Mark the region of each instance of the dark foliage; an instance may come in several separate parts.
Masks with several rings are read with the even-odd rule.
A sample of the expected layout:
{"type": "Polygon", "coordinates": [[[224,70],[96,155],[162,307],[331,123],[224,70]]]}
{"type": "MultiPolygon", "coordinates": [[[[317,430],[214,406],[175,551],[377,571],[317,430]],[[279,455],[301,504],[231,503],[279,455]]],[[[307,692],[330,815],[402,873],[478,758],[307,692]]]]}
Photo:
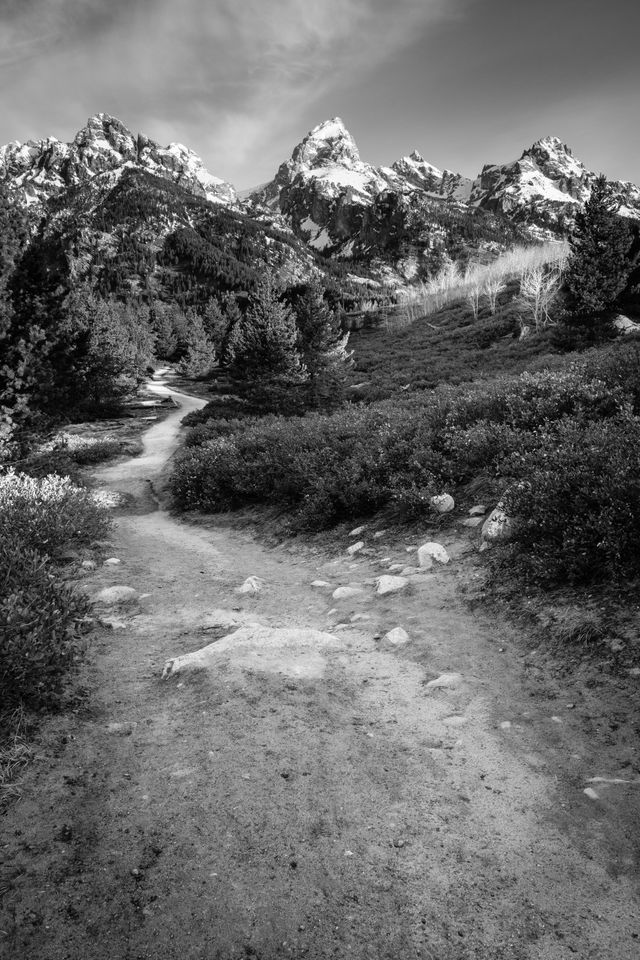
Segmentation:
{"type": "Polygon", "coordinates": [[[632,239],[629,222],[617,214],[618,205],[612,195],[612,190],[605,177],[600,175],[593,184],[591,195],[584,208],[577,213],[574,228],[570,236],[572,249],[565,275],[568,308],[573,318],[572,322],[592,327],[607,309],[612,307],[625,288],[632,266],[629,257],[632,239]]]}

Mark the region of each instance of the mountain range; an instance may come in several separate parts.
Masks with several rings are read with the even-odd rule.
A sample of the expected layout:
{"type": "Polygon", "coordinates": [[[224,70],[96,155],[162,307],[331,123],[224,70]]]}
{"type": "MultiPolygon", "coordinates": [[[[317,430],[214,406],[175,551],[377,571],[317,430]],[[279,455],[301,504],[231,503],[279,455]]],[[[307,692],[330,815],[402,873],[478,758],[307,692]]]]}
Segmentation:
{"type": "MultiPolygon", "coordinates": [[[[118,120],[101,112],[90,119],[69,144],[51,137],[22,144],[14,141],[0,148],[0,178],[39,230],[65,236],[68,256],[75,256],[78,270],[97,248],[114,248],[114,232],[123,231],[122,197],[128,195],[126,221],[138,243],[156,251],[180,230],[200,231],[204,220],[226,215],[236,237],[245,230],[254,238],[264,235],[260,245],[263,262],[287,267],[294,278],[325,268],[329,261],[346,264],[351,273],[393,284],[424,278],[444,259],[487,257],[510,242],[562,235],[570,228],[575,214],[588,199],[595,176],[557,137],[541,138],[510,163],[485,165],[474,180],[432,165],[416,150],[389,166],[376,167],[362,160],[355,141],[339,117],[323,122],[307,134],[267,184],[241,194],[230,184],[208,172],[200,156],[179,142],[163,147],[142,134],[135,135],[118,120]],[[131,190],[134,183],[138,206],[152,206],[154,213],[131,223],[131,190]],[[140,198],[153,193],[154,201],[140,198]]],[[[630,182],[611,181],[622,215],[640,219],[640,188],[630,182]]]]}

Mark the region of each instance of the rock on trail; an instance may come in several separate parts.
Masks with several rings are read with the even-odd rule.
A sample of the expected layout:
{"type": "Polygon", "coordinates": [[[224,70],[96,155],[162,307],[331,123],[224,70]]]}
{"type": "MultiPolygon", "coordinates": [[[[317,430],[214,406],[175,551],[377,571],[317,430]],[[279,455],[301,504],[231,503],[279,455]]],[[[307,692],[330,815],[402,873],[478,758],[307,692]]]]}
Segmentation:
{"type": "Polygon", "coordinates": [[[271,628],[254,625],[242,628],[198,650],[167,660],[162,673],[162,678],[167,679],[176,675],[214,668],[224,661],[232,663],[235,668],[241,667],[247,669],[286,674],[295,677],[320,677],[324,674],[326,652],[340,649],[342,643],[331,634],[312,629],[271,628]]]}

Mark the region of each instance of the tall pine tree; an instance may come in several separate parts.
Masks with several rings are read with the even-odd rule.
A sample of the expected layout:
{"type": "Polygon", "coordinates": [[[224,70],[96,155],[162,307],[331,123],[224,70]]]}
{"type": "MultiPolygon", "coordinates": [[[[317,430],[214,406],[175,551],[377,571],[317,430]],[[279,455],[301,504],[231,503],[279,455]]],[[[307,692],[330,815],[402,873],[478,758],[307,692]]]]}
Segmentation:
{"type": "Polygon", "coordinates": [[[565,284],[568,295],[566,304],[574,318],[586,326],[592,326],[597,317],[612,307],[626,285],[631,269],[629,254],[632,239],[629,225],[617,212],[619,206],[604,175],[600,175],[593,184],[591,195],[583,210],[576,215],[575,227],[570,238],[571,250],[565,274],[565,284]]]}
{"type": "Polygon", "coordinates": [[[317,408],[325,408],[337,406],[342,400],[347,369],[351,362],[351,354],[347,349],[349,333],[342,332],[339,315],[325,300],[323,288],[317,281],[311,281],[292,299],[299,333],[299,347],[308,376],[306,391],[308,405],[317,408]]]}
{"type": "Polygon", "coordinates": [[[232,357],[231,372],[238,383],[239,389],[254,406],[263,410],[287,410],[296,405],[296,398],[300,388],[307,379],[307,374],[298,345],[298,332],[294,312],[282,299],[281,292],[274,277],[270,273],[266,273],[256,286],[243,320],[234,327],[228,349],[232,357]]]}

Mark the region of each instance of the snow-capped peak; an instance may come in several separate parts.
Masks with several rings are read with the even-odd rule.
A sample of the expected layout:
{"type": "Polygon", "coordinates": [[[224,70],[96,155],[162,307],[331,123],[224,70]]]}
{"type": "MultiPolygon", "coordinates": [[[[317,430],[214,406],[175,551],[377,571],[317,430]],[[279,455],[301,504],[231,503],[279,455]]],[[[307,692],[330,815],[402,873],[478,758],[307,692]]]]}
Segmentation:
{"type": "Polygon", "coordinates": [[[546,136],[535,141],[528,152],[532,152],[565,153],[572,156],[572,151],[561,139],[555,136],[546,136]]]}
{"type": "Polygon", "coordinates": [[[411,154],[403,157],[394,163],[391,168],[382,168],[382,172],[387,178],[392,188],[404,190],[409,189],[418,189],[432,195],[465,202],[469,197],[471,186],[471,181],[448,170],[442,170],[426,161],[418,150],[413,150],[411,154]]]}
{"type": "Polygon", "coordinates": [[[342,137],[351,137],[343,121],[340,117],[336,117],[322,122],[313,129],[308,136],[317,139],[326,139],[331,140],[342,137]]]}
{"type": "Polygon", "coordinates": [[[87,182],[97,175],[130,167],[136,167],[179,183],[187,189],[214,202],[235,205],[238,201],[233,187],[208,172],[199,156],[182,144],[174,143],[165,148],[141,134],[135,135],[118,119],[106,113],[92,115],[68,145],[53,138],[21,144],[16,141],[0,148],[0,176],[10,180],[23,192],[26,204],[39,203],[69,186],[87,182]]]}
{"type": "Polygon", "coordinates": [[[553,226],[561,217],[572,217],[577,205],[585,202],[590,192],[590,184],[593,176],[560,139],[554,136],[547,136],[538,140],[530,147],[524,150],[519,159],[505,164],[485,166],[473,185],[472,202],[501,213],[512,214],[525,209],[535,210],[538,219],[553,226]]]}
{"type": "Polygon", "coordinates": [[[353,166],[361,163],[359,152],[355,141],[339,116],[315,126],[295,148],[290,162],[296,167],[300,168],[305,167],[311,169],[322,166],[337,164],[345,166],[353,166]]]}

